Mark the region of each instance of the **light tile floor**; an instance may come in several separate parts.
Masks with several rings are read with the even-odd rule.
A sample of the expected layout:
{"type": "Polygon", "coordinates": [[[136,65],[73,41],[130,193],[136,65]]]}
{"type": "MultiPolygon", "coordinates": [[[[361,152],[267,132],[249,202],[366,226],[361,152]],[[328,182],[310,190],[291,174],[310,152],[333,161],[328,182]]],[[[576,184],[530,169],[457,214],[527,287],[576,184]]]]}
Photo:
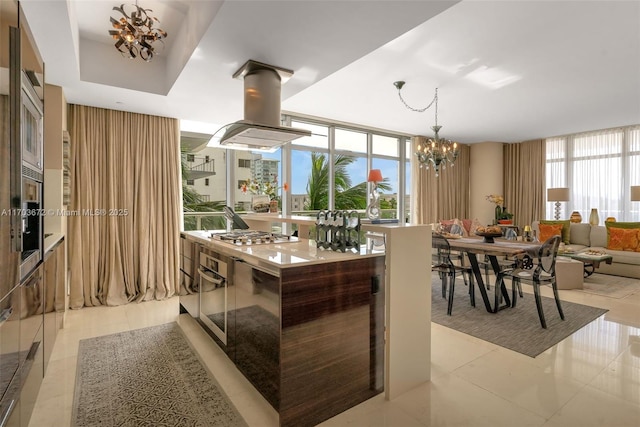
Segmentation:
{"type": "MultiPolygon", "coordinates": [[[[534,359],[432,323],[432,380],[390,402],[379,395],[325,422],[322,426],[507,426],[582,427],[587,426],[640,427],[640,292],[619,300],[571,290],[560,292],[563,300],[608,308],[608,313],[534,359]]],[[[154,301],[117,307],[99,307],[68,311],[65,329],[60,330],[29,427],[70,426],[78,343],[81,339],[176,321],[180,324],[193,346],[220,383],[250,426],[264,427],[277,426],[277,414],[235,368],[222,352],[188,315],[178,315],[178,297],[163,301],[154,301]]],[[[543,295],[552,296],[550,289],[543,289],[543,295]]]]}

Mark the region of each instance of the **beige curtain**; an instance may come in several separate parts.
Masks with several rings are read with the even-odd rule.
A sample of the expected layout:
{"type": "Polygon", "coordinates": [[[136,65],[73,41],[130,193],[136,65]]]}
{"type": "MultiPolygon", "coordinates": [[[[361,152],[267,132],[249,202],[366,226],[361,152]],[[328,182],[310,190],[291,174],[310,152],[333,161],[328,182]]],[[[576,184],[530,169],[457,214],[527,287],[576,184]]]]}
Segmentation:
{"type": "Polygon", "coordinates": [[[73,215],[68,218],[70,281],[70,307],[125,304],[129,302],[166,298],[175,294],[178,280],[180,188],[179,121],[172,119],[69,104],[68,121],[71,143],[71,181],[72,191],[70,211],[73,215]]]}
{"type": "MultiPolygon", "coordinates": [[[[433,168],[421,168],[416,156],[412,156],[411,161],[412,191],[411,195],[412,207],[412,224],[429,224],[442,219],[463,218],[468,218],[470,213],[469,197],[470,186],[469,177],[470,155],[470,146],[461,144],[460,153],[453,167],[449,166],[440,172],[437,178],[433,168]]],[[[416,152],[417,144],[426,144],[427,138],[420,136],[412,137],[412,152],[416,152]]]]}
{"type": "Polygon", "coordinates": [[[546,148],[544,138],[520,143],[504,144],[504,181],[505,199],[509,201],[509,209],[514,215],[514,223],[522,226],[529,225],[534,221],[545,217],[546,159],[546,148]]]}

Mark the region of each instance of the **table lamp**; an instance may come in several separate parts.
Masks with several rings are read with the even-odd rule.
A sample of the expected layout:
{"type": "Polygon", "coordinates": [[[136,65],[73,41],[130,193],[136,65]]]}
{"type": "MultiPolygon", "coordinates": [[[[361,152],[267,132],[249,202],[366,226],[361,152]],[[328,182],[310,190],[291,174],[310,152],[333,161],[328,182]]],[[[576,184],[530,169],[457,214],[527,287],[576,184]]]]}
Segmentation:
{"type": "Polygon", "coordinates": [[[372,183],[372,189],[370,195],[370,200],[369,204],[366,209],[366,213],[367,217],[371,220],[376,220],[380,219],[379,196],[377,189],[378,182],[380,182],[383,180],[382,175],[380,169],[370,169],[367,181],[372,183]]]}
{"type": "Polygon", "coordinates": [[[569,195],[570,196],[569,188],[564,187],[562,188],[551,188],[547,189],[547,200],[555,202],[555,220],[560,220],[560,206],[561,206],[560,202],[565,201],[570,201],[569,195]]]}

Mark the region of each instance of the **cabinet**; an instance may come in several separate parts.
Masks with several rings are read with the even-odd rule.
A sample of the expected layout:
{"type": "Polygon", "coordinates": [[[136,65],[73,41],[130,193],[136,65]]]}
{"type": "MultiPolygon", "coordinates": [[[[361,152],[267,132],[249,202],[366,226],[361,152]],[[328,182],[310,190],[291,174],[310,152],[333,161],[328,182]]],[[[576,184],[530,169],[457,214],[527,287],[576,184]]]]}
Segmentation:
{"type": "Polygon", "coordinates": [[[190,241],[181,234],[180,245],[180,292],[179,297],[181,313],[188,313],[195,318],[199,318],[199,300],[197,274],[197,258],[200,250],[198,244],[190,241]]]}
{"type": "Polygon", "coordinates": [[[44,263],[44,358],[45,373],[54,346],[58,331],[62,327],[65,305],[65,268],[66,264],[65,245],[64,240],[61,240],[51,249],[45,254],[44,263]]]}
{"type": "Polygon", "coordinates": [[[19,353],[21,362],[19,372],[21,384],[20,397],[20,425],[26,427],[30,419],[44,375],[43,338],[44,285],[44,266],[41,264],[20,286],[20,296],[21,300],[19,313],[20,321],[20,349],[19,353]]]}

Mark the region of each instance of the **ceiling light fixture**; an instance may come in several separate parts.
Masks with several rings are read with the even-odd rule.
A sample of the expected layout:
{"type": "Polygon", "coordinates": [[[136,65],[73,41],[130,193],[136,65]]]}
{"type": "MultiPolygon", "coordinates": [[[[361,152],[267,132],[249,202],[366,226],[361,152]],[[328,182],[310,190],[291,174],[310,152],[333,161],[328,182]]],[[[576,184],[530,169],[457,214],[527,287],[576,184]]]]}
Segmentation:
{"type": "Polygon", "coordinates": [[[404,81],[397,81],[393,83],[398,90],[398,95],[405,107],[414,112],[423,112],[430,108],[435,102],[435,125],[431,127],[435,134],[434,138],[429,138],[425,146],[418,145],[416,155],[421,167],[426,167],[428,170],[431,164],[434,168],[436,177],[438,177],[440,168],[445,169],[447,163],[453,166],[459,154],[459,148],[457,143],[447,139],[440,138],[439,131],[442,127],[437,124],[438,94],[438,90],[436,87],[434,98],[426,107],[419,109],[414,108],[408,105],[401,95],[401,90],[405,83],[404,81]]]}
{"type": "Polygon", "coordinates": [[[119,12],[123,16],[117,20],[110,16],[110,21],[114,29],[109,31],[109,34],[116,40],[115,47],[123,56],[133,59],[138,56],[147,62],[151,61],[154,55],[155,50],[152,44],[167,37],[167,33],[159,28],[153,28],[154,22],[159,23],[158,18],[149,16],[147,12],[154,12],[150,9],[144,9],[138,6],[137,0],[136,4],[132,6],[136,9],[128,15],[125,10],[123,3],[120,7],[113,7],[113,10],[119,12]]]}

